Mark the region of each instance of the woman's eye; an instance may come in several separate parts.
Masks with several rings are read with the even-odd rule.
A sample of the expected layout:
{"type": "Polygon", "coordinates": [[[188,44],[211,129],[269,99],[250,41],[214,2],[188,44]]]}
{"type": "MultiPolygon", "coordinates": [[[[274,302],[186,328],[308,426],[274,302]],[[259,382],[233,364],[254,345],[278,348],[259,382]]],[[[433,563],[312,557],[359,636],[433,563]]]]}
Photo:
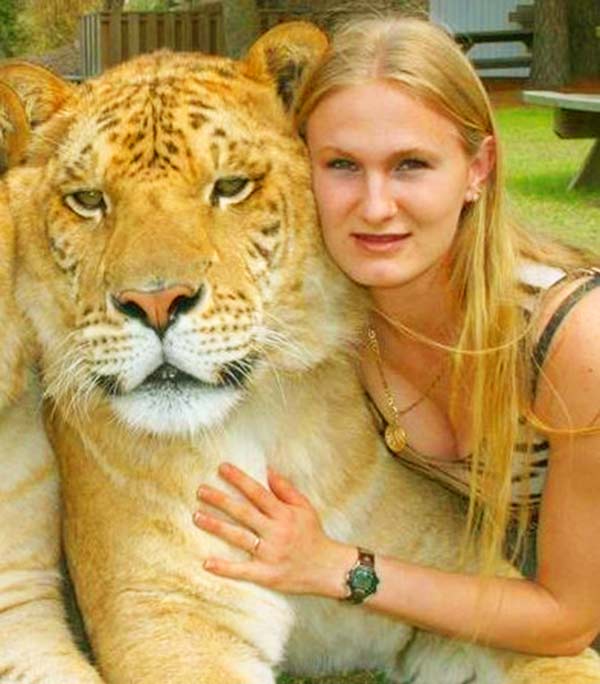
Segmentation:
{"type": "Polygon", "coordinates": [[[407,171],[423,169],[429,167],[428,163],[421,159],[413,158],[402,159],[396,166],[396,169],[400,171],[407,171]]]}
{"type": "Polygon", "coordinates": [[[64,198],[65,202],[74,212],[83,217],[88,218],[96,217],[101,213],[105,212],[107,208],[106,200],[103,191],[92,189],[86,189],[67,194],[64,198]]]}
{"type": "Polygon", "coordinates": [[[210,201],[213,206],[224,206],[228,204],[237,203],[242,201],[247,198],[254,188],[254,182],[249,178],[238,176],[222,177],[214,183],[210,196],[210,201]]]}
{"type": "Polygon", "coordinates": [[[327,168],[338,170],[351,171],[355,171],[358,169],[358,165],[350,159],[338,158],[327,161],[327,168]]]}

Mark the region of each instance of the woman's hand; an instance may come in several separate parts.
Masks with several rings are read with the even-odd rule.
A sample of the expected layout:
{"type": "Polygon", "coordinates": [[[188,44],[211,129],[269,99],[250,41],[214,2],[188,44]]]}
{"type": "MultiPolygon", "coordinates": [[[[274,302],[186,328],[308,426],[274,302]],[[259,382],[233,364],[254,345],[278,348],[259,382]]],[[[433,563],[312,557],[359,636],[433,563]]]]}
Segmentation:
{"type": "Polygon", "coordinates": [[[236,562],[213,558],[207,559],[204,564],[206,570],[225,577],[250,581],[286,593],[306,593],[339,598],[346,594],[344,582],[345,575],[356,559],[356,548],[336,542],[325,535],[316,511],[307,498],[295,489],[288,480],[271,470],[268,471],[268,489],[231,464],[223,464],[218,471],[224,480],[237,489],[245,498],[239,500],[209,486],[200,486],[197,497],[203,502],[222,511],[235,522],[228,522],[202,511],[195,512],[194,522],[200,528],[249,553],[251,557],[246,561],[236,562]]]}

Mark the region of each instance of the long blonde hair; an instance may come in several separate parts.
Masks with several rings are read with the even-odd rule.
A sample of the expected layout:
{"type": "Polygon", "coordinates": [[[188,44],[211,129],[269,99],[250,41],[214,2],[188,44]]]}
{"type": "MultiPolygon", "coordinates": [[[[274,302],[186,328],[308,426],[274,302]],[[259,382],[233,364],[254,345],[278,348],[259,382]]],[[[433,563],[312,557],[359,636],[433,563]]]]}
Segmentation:
{"type": "MultiPolygon", "coordinates": [[[[520,417],[531,413],[531,381],[532,367],[526,322],[519,304],[523,297],[517,274],[519,260],[526,258],[568,269],[589,264],[588,260],[575,250],[529,235],[505,216],[503,158],[488,96],[474,69],[454,41],[444,30],[428,21],[413,17],[388,17],[354,18],[335,31],[330,50],[305,89],[297,113],[297,126],[302,131],[311,112],[324,97],[338,89],[381,79],[395,83],[445,116],[457,126],[467,155],[474,155],[487,135],[496,140],[496,164],[483,186],[479,201],[465,206],[451,256],[451,283],[463,315],[462,327],[453,355],[453,407],[461,389],[460,378],[468,358],[473,410],[471,430],[472,462],[465,550],[476,554],[484,571],[492,570],[501,554],[510,514],[513,449],[520,432],[520,417]]],[[[519,516],[521,537],[527,523],[527,511],[519,516]]],[[[411,333],[397,321],[397,327],[411,333]]]]}

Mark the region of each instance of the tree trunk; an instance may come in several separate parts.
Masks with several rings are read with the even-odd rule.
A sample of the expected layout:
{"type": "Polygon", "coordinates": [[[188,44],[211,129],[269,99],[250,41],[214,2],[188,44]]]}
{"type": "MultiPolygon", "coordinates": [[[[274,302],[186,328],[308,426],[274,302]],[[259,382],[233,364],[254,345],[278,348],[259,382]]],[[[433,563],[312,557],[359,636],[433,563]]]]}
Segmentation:
{"type": "Polygon", "coordinates": [[[346,0],[346,2],[341,2],[338,0],[314,0],[306,4],[312,5],[316,9],[331,9],[332,7],[341,11],[343,9],[349,13],[355,12],[382,11],[393,11],[422,14],[423,13],[428,14],[429,10],[429,0],[346,0]]]}
{"type": "Polygon", "coordinates": [[[243,56],[252,43],[257,39],[260,28],[258,9],[255,0],[222,0],[226,51],[228,56],[235,58],[243,56]]]}
{"type": "Polygon", "coordinates": [[[536,0],[534,8],[534,30],[532,64],[530,80],[531,85],[538,88],[555,88],[563,86],[568,82],[570,75],[568,21],[567,0],[536,0]]]}
{"type": "Polygon", "coordinates": [[[596,28],[600,26],[600,0],[569,0],[568,5],[568,12],[571,74],[572,78],[577,80],[600,79],[600,37],[596,35],[596,28]]]}

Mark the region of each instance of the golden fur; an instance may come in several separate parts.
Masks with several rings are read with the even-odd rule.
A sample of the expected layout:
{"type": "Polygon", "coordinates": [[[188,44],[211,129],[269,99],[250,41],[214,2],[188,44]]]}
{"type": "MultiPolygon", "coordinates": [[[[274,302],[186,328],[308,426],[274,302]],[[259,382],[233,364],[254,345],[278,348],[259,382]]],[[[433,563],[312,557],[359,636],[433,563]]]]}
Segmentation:
{"type": "MultiPolygon", "coordinates": [[[[0,179],[0,521],[0,681],[5,684],[34,682],[100,684],[99,676],[78,651],[65,620],[59,568],[60,551],[58,474],[54,457],[43,428],[38,388],[34,376],[25,372],[24,328],[14,300],[15,235],[8,211],[6,190],[0,179]]],[[[0,110],[6,104],[0,95],[0,110]]]]}
{"type": "MultiPolygon", "coordinates": [[[[296,92],[325,48],[325,37],[308,24],[290,24],[265,34],[243,63],[197,55],[157,54],[136,59],[76,89],[64,85],[60,109],[34,130],[22,165],[8,173],[5,183],[18,240],[17,298],[35,333],[47,398],[47,427],[59,461],[64,501],[64,544],[79,603],[103,680],[117,684],[270,684],[278,667],[311,675],[360,668],[385,669],[393,682],[434,683],[587,684],[600,681],[600,661],[591,651],[571,659],[528,658],[443,639],[349,605],[310,597],[286,597],[253,585],[225,580],[203,571],[202,560],[211,554],[236,558],[242,554],[199,530],[191,523],[199,483],[219,483],[216,466],[226,458],[262,480],[270,463],[312,498],[330,535],[420,563],[454,569],[465,516],[462,501],[436,484],[404,469],[383,451],[363,399],[350,344],[363,322],[363,298],[326,257],[318,232],[305,149],[290,125],[296,92]]],[[[59,630],[59,619],[41,619],[31,633],[59,630]]],[[[31,536],[54,533],[41,523],[31,536]]],[[[48,684],[65,684],[59,675],[43,680],[48,684]]]]}
{"type": "Polygon", "coordinates": [[[21,395],[24,381],[24,354],[21,331],[22,324],[19,318],[14,298],[15,237],[13,224],[8,211],[8,203],[4,188],[0,184],[0,320],[2,324],[0,328],[0,348],[3,352],[0,356],[0,411],[9,405],[21,395]]]}

